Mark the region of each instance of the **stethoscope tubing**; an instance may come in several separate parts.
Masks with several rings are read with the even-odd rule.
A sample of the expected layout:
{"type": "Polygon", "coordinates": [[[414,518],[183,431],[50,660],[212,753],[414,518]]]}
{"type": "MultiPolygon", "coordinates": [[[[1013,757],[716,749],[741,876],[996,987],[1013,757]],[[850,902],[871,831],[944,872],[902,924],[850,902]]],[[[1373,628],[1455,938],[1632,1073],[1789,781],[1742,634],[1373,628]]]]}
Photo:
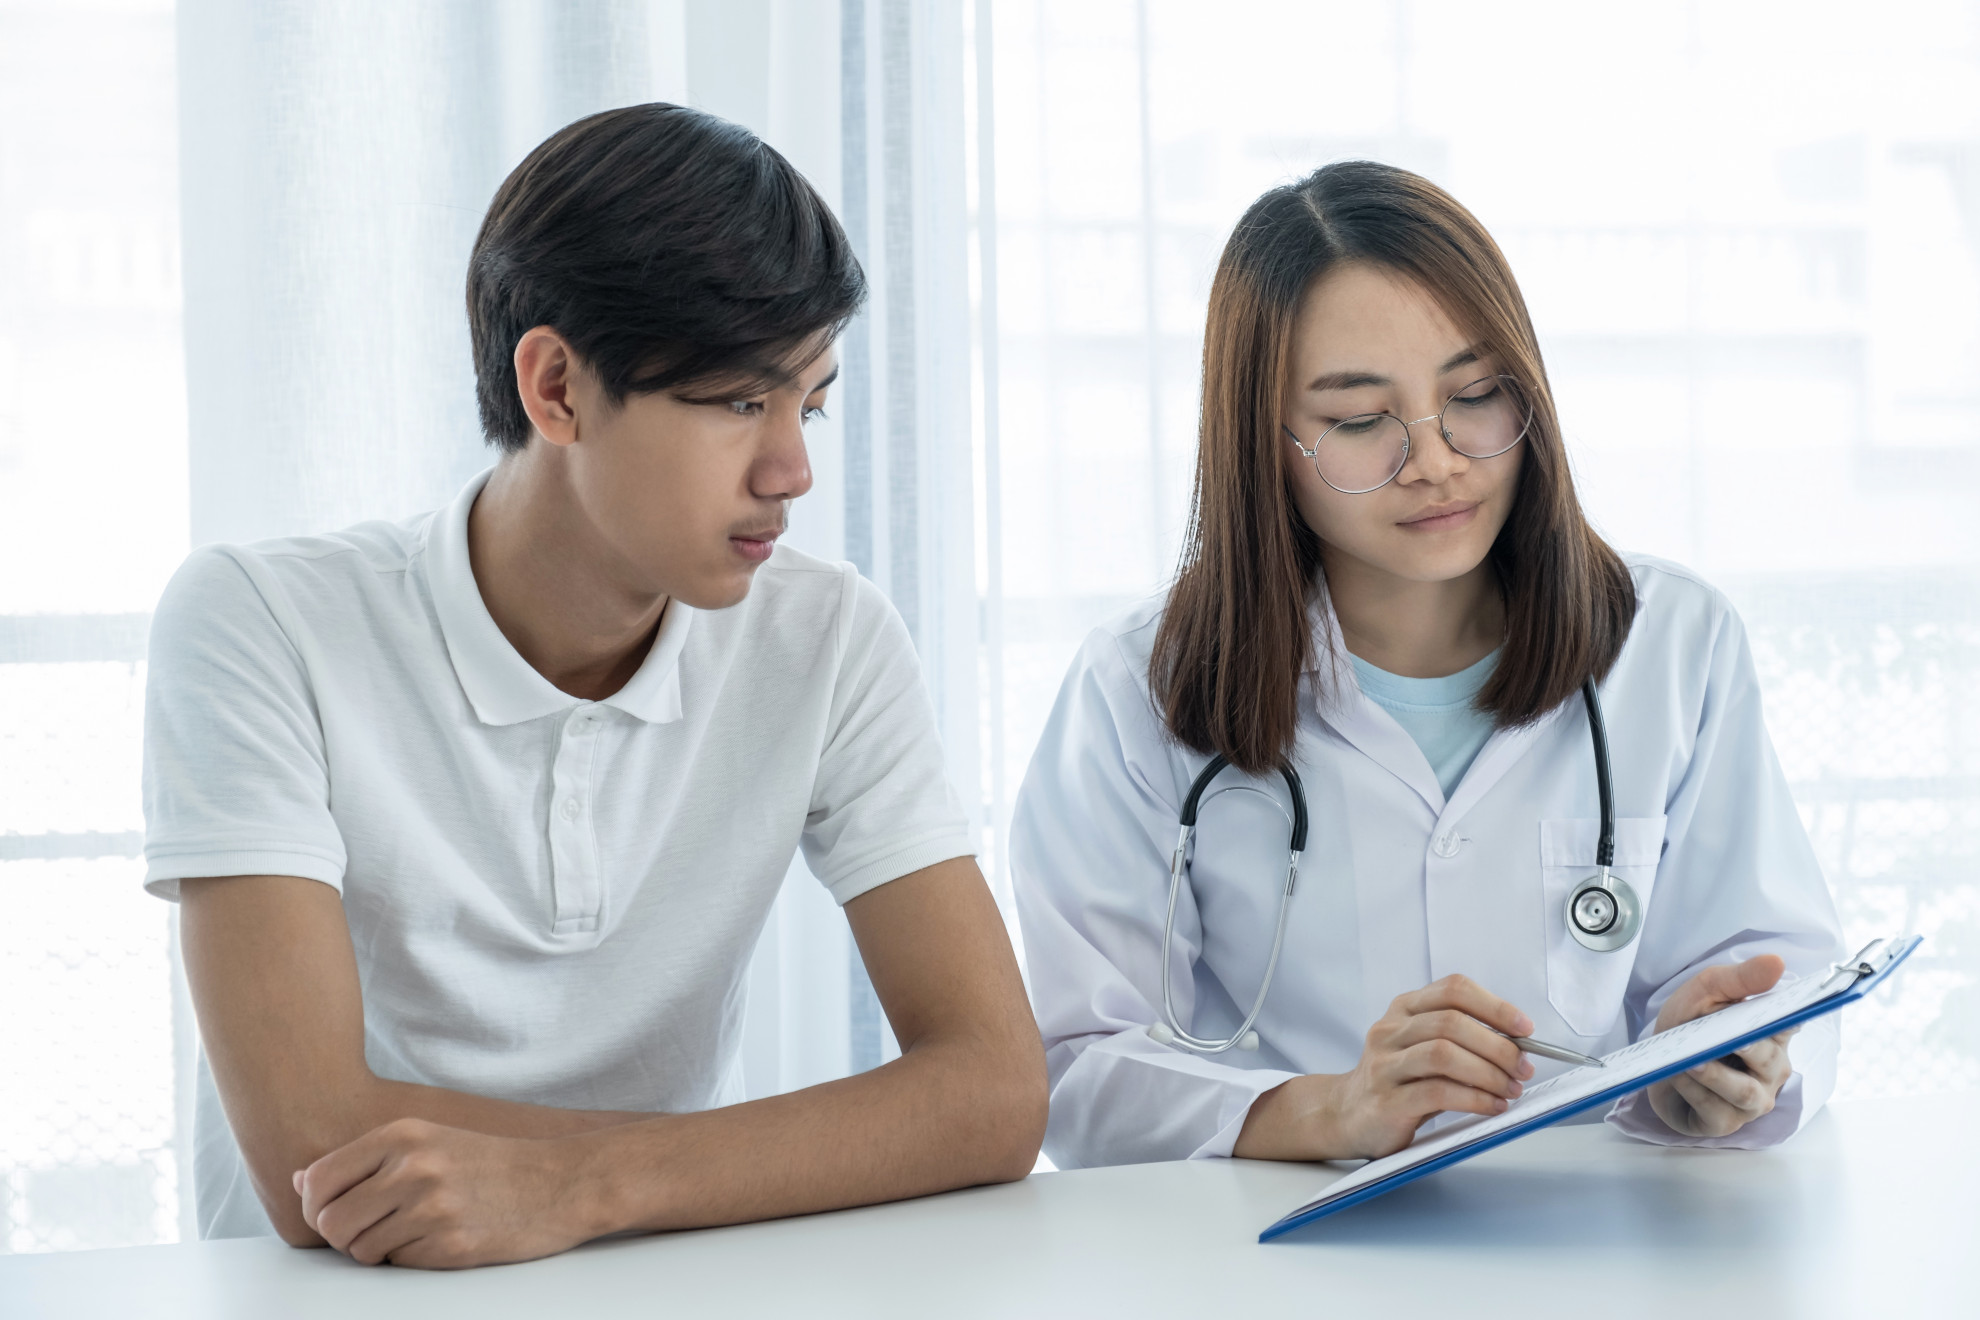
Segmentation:
{"type": "Polygon", "coordinates": [[[1160,967],[1167,1040],[1200,1054],[1216,1055],[1245,1044],[1263,1008],[1282,952],[1291,901],[1297,885],[1298,863],[1306,843],[1308,820],[1303,783],[1291,763],[1281,758],[1277,767],[1286,784],[1292,805],[1292,823],[1287,869],[1274,930],[1274,937],[1265,972],[1250,1010],[1237,1030],[1227,1039],[1200,1038],[1182,1030],[1173,1003],[1173,980],[1169,968],[1176,910],[1187,869],[1187,854],[1202,799],[1211,782],[1231,763],[1226,756],[1218,752],[1195,777],[1181,812],[1178,842],[1172,858],[1170,891],[1165,918],[1160,967]]]}
{"type": "MultiPolygon", "coordinates": [[[[1188,872],[1188,851],[1202,802],[1211,783],[1231,763],[1223,753],[1213,755],[1192,782],[1180,815],[1180,830],[1171,865],[1171,881],[1162,937],[1160,971],[1165,1022],[1150,1028],[1148,1033],[1160,1043],[1179,1045],[1197,1054],[1216,1055],[1234,1048],[1256,1049],[1255,1024],[1262,1012],[1283,950],[1291,900],[1297,885],[1298,863],[1307,841],[1308,815],[1302,781],[1290,762],[1281,758],[1277,767],[1289,791],[1292,808],[1290,849],[1269,958],[1256,995],[1243,1021],[1231,1036],[1222,1039],[1198,1037],[1182,1029],[1173,1002],[1173,979],[1169,968],[1179,896],[1188,872]]],[[[1583,885],[1598,884],[1635,903],[1627,888],[1612,876],[1615,845],[1613,786],[1606,726],[1593,676],[1582,684],[1595,764],[1600,817],[1597,847],[1597,875],[1583,885]]],[[[1634,929],[1619,943],[1588,947],[1619,948],[1635,939],[1634,929]]]]}
{"type": "Polygon", "coordinates": [[[1615,843],[1615,820],[1610,758],[1605,721],[1593,676],[1584,680],[1582,691],[1593,746],[1599,805],[1599,831],[1596,858],[1598,868],[1605,873],[1613,866],[1615,843]]]}

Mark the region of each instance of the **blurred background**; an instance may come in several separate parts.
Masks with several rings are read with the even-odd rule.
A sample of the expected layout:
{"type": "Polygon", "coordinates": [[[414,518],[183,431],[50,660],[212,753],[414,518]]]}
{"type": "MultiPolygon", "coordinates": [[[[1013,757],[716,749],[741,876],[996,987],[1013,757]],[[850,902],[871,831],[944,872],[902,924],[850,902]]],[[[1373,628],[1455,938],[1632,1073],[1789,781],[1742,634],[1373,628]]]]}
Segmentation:
{"type": "MultiPolygon", "coordinates": [[[[957,785],[981,824],[985,869],[1009,911],[1003,840],[1011,800],[1062,674],[1085,630],[1167,581],[1189,501],[1202,315],[1217,251],[1256,193],[1340,156],[1378,157],[1430,175],[1477,212],[1508,252],[1539,327],[1586,507],[1613,543],[1688,563],[1730,592],[1751,627],[1773,735],[1853,939],[1907,927],[1929,938],[1905,979],[1847,1019],[1841,1096],[1980,1088],[1980,100],[1980,2],[1889,0],[1879,5],[1661,0],[1635,5],[1279,0],[565,0],[0,0],[0,1252],[171,1242],[188,1233],[193,1021],[178,978],[172,908],[143,894],[138,782],[146,626],[159,589],[190,547],[407,515],[440,504],[489,458],[476,431],[461,295],[466,252],[493,187],[537,140],[585,112],[650,99],[686,101],[749,124],[794,160],[838,208],[874,280],[873,303],[844,341],[845,383],[815,438],[819,483],[793,519],[800,547],[860,564],[900,605],[929,672],[957,785]]],[[[873,1066],[893,1050],[836,911],[798,863],[753,965],[746,1071],[758,1095],[873,1066]]]]}

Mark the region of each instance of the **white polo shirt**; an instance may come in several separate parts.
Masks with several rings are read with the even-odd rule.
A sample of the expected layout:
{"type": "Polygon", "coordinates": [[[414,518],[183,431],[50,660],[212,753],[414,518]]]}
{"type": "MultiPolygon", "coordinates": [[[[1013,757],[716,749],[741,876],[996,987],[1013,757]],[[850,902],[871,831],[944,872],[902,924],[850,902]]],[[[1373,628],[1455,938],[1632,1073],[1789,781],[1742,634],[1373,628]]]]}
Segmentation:
{"type": "MultiPolygon", "coordinates": [[[[485,473],[443,510],[398,524],[366,523],[337,534],[196,550],[166,589],[151,630],[145,737],[146,888],[175,900],[180,878],[268,873],[316,879],[341,891],[361,977],[368,1065],[380,1077],[559,1107],[682,1112],[741,1100],[739,1047],[748,960],[796,848],[840,904],[892,879],[974,850],[966,817],[947,784],[933,717],[909,638],[890,602],[853,570],[778,547],[740,605],[711,613],[670,602],[647,660],[620,693],[593,703],[558,691],[512,649],[487,612],[468,562],[466,520],[485,473]]],[[[273,1232],[247,1179],[202,1059],[195,1173],[203,1237],[273,1232]]]]}

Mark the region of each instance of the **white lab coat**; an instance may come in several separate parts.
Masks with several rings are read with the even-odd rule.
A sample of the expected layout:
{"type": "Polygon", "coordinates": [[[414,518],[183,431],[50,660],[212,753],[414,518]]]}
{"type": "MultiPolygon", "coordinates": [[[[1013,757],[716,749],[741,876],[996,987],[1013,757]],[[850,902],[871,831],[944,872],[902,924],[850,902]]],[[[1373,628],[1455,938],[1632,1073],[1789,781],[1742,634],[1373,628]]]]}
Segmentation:
{"type": "MultiPolygon", "coordinates": [[[[1147,666],[1162,602],[1153,600],[1090,635],[1070,669],[1020,791],[1011,835],[1012,867],[1033,999],[1047,1052],[1052,1092],[1046,1152],[1061,1168],[1228,1155],[1254,1098],[1298,1073],[1345,1073],[1357,1063],[1367,1030],[1395,997],[1451,973],[1463,973],[1529,1013],[1539,1038],[1602,1054],[1647,1034],[1665,998],[1701,967],[1772,951],[1794,976],[1822,972],[1843,953],[1835,909],[1767,734],[1746,633],[1726,598],[1682,567],[1632,556],[1639,611],[1620,658],[1601,688],[1616,782],[1616,867],[1647,905],[1641,937],[1623,950],[1599,954],[1572,941],[1563,922],[1565,894],[1594,868],[1598,810],[1592,747],[1582,701],[1574,698],[1528,727],[1495,730],[1448,801],[1411,736],[1359,689],[1343,661],[1331,697],[1307,674],[1295,754],[1312,821],[1279,969],[1258,1027],[1261,1049],[1206,1058],[1155,1043],[1145,1030],[1161,1018],[1160,942],[1180,804],[1206,757],[1172,741],[1148,695],[1147,666]]],[[[1192,879],[1179,900],[1171,965],[1178,1021],[1196,1035],[1229,1036],[1254,995],[1269,952],[1289,833],[1285,817],[1255,794],[1227,793],[1208,803],[1195,834],[1192,879]]],[[[1657,1120],[1641,1093],[1618,1104],[1608,1119],[1636,1137],[1671,1143],[1759,1147],[1786,1139],[1819,1108],[1834,1087],[1836,1020],[1823,1017],[1791,1042],[1794,1071],[1773,1112],[1724,1139],[1684,1139],[1657,1120]]],[[[1321,657],[1345,654],[1330,608],[1314,608],[1321,657]]],[[[1562,1067],[1534,1058],[1540,1078],[1562,1067]]],[[[1285,796],[1277,775],[1259,783],[1285,796]]]]}

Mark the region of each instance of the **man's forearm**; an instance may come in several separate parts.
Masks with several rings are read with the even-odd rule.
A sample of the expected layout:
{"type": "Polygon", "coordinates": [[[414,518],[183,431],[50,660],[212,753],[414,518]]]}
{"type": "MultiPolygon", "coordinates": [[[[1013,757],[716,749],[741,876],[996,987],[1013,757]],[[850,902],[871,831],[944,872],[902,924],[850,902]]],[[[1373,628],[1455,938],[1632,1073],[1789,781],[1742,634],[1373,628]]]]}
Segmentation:
{"type": "Polygon", "coordinates": [[[1023,1178],[1035,1162],[1047,1101],[1035,1069],[1002,1067],[996,1053],[961,1041],[927,1045],[873,1071],[791,1093],[712,1111],[662,1116],[569,1138],[560,1154],[572,1162],[576,1214],[587,1237],[627,1230],[670,1230],[744,1222],[918,1196],[964,1186],[1023,1178]]]}
{"type": "Polygon", "coordinates": [[[376,1084],[376,1091],[359,1134],[399,1118],[415,1118],[495,1136],[545,1138],[573,1136],[654,1116],[649,1112],[572,1110],[503,1100],[429,1086],[380,1080],[376,1084]]]}
{"type": "Polygon", "coordinates": [[[445,1268],[537,1258],[608,1233],[725,1224],[864,1204],[1024,1176],[1035,1160],[1046,1122],[1047,1090],[1043,1052],[1001,921],[973,862],[960,857],[903,877],[851,900],[845,911],[882,1007],[903,1047],[903,1057],[877,1070],[794,1093],[705,1112],[661,1115],[571,1135],[517,1140],[447,1125],[461,1121],[537,1123],[543,1117],[500,1112],[465,1115],[463,1099],[441,1123],[404,1115],[315,1160],[297,1181],[304,1221],[353,1260],[445,1268]]]}

